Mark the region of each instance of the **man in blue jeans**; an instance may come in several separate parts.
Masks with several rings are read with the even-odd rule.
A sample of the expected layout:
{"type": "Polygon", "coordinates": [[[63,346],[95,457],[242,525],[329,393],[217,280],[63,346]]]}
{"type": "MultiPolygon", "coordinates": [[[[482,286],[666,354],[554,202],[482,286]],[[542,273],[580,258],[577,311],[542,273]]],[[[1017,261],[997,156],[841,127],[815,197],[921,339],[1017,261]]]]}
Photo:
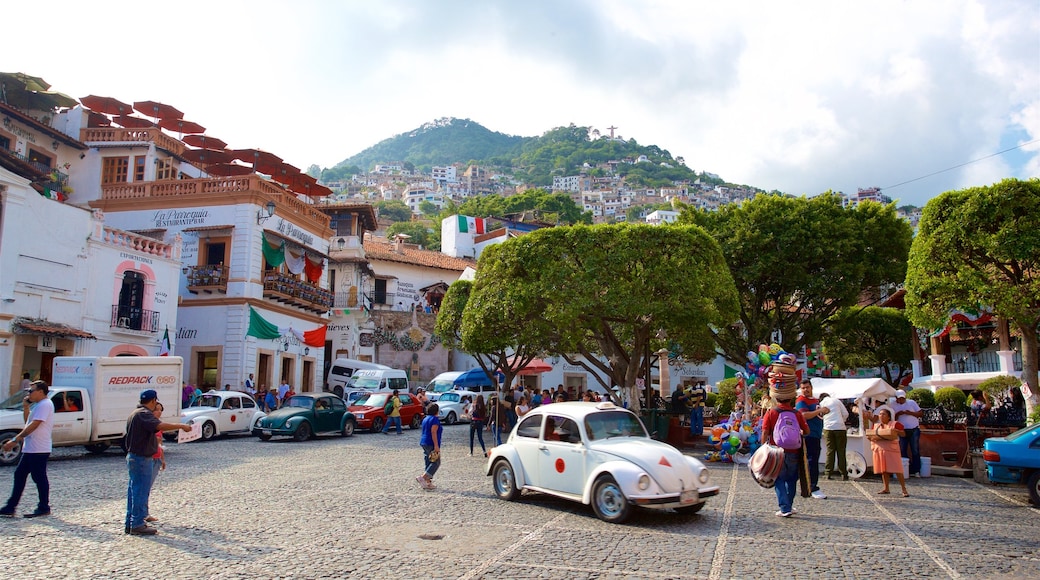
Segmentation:
{"type": "Polygon", "coordinates": [[[49,387],[45,381],[33,381],[22,402],[22,408],[25,427],[2,446],[3,451],[8,452],[17,444],[22,444],[22,454],[14,473],[14,480],[11,495],[4,507],[0,509],[0,517],[14,517],[16,508],[20,500],[27,482],[27,478],[31,476],[37,487],[39,499],[36,510],[25,515],[26,519],[50,515],[49,492],[49,482],[47,474],[47,464],[52,448],[52,434],[55,410],[53,403],[48,397],[49,387]]]}
{"type": "Polygon", "coordinates": [[[391,398],[389,402],[392,406],[392,412],[387,414],[386,421],[381,431],[385,435],[389,435],[389,430],[392,425],[396,427],[396,435],[402,435],[402,427],[400,409],[402,405],[399,395],[399,392],[396,388],[392,393],[391,398]]]}
{"type": "Polygon", "coordinates": [[[136,535],[154,535],[158,530],[145,524],[147,514],[153,471],[153,457],[158,449],[157,432],[176,430],[191,431],[191,426],[187,424],[162,422],[153,414],[158,404],[156,390],[148,389],[141,392],[138,406],[128,419],[126,436],[127,450],[127,462],[129,478],[127,497],[127,509],[124,533],[136,535]]]}
{"type": "Polygon", "coordinates": [[[706,397],[706,393],[704,383],[697,383],[692,386],[687,394],[687,403],[690,407],[690,429],[692,437],[697,437],[703,435],[703,427],[704,429],[703,416],[704,402],[706,397]]]}

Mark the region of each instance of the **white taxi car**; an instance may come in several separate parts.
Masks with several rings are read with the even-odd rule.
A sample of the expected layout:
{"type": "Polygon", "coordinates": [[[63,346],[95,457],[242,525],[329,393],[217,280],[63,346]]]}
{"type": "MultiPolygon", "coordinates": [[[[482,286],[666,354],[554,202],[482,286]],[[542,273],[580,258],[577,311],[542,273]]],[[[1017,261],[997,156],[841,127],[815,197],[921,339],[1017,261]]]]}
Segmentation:
{"type": "Polygon", "coordinates": [[[670,508],[682,514],[692,514],[701,510],[708,498],[718,494],[720,488],[709,484],[709,472],[699,460],[683,454],[674,447],[650,438],[640,420],[634,413],[610,403],[565,402],[541,406],[527,413],[514,428],[506,442],[491,451],[485,472],[493,478],[493,488],[498,497],[511,501],[518,498],[522,490],[537,491],[592,505],[596,516],[607,522],[621,523],[629,517],[634,507],[657,509],[670,508]]]}
{"type": "Polygon", "coordinates": [[[209,391],[194,400],[190,406],[181,411],[181,422],[190,424],[201,423],[201,435],[203,440],[208,440],[221,434],[236,433],[249,434],[254,426],[265,414],[248,394],[236,391],[224,391],[209,391]]]}

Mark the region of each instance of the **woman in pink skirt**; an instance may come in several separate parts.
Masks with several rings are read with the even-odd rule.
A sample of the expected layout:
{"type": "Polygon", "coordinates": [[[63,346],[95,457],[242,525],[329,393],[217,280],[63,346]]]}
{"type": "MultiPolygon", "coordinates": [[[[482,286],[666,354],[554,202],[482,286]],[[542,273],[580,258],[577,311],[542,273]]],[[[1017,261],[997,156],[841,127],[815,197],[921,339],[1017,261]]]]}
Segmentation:
{"type": "Polygon", "coordinates": [[[905,483],[899,445],[899,437],[904,435],[904,428],[902,424],[892,420],[892,411],[886,404],[876,409],[875,416],[878,421],[871,430],[867,431],[867,437],[871,442],[873,465],[874,474],[881,474],[884,487],[878,494],[889,494],[889,474],[896,474],[902,490],[902,497],[909,497],[905,483]]]}

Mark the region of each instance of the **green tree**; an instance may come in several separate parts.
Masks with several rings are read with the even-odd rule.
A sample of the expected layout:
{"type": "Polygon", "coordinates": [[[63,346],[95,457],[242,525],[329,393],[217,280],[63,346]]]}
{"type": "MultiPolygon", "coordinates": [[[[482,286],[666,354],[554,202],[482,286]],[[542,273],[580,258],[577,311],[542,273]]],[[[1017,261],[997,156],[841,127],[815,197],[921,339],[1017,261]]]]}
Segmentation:
{"type": "Polygon", "coordinates": [[[378,216],[396,222],[409,221],[412,216],[412,212],[404,202],[400,200],[381,200],[374,204],[378,216]]]}
{"type": "Polygon", "coordinates": [[[429,228],[424,224],[420,222],[397,222],[390,225],[385,232],[388,239],[392,239],[398,234],[404,234],[410,237],[406,243],[417,244],[428,250],[432,235],[429,228]]]}
{"type": "Polygon", "coordinates": [[[652,363],[653,353],[670,342],[679,346],[685,359],[697,363],[716,356],[710,326],[728,325],[736,318],[737,294],[717,244],[701,228],[693,226],[654,226],[624,224],[546,228],[487,249],[480,259],[473,293],[464,318],[464,343],[471,345],[469,336],[509,334],[510,322],[522,331],[510,343],[534,342],[534,347],[525,352],[554,352],[589,371],[608,387],[618,384],[634,409],[640,408],[635,383],[652,363]],[[523,312],[504,319],[500,312],[523,312]]]}
{"type": "Polygon", "coordinates": [[[1040,178],[1026,180],[1007,179],[987,187],[976,187],[946,192],[928,202],[923,210],[918,232],[911,248],[906,283],[906,304],[908,317],[917,326],[932,328],[945,324],[951,309],[985,307],[1013,323],[1022,336],[1022,349],[1024,392],[1030,412],[1040,401],[1037,379],[1038,367],[1038,326],[1040,322],[1040,178]]]}
{"type": "Polygon", "coordinates": [[[740,296],[739,324],[715,327],[717,342],[724,356],[735,364],[743,366],[748,351],[757,351],[757,345],[777,337],[788,352],[795,352],[822,339],[827,321],[842,308],[857,304],[864,292],[900,282],[905,277],[906,260],[911,240],[911,226],[897,216],[893,206],[867,202],[850,209],[843,208],[837,196],[829,192],[812,198],[760,194],[745,203],[724,205],[716,212],[684,207],[677,222],[700,224],[719,242],[740,296]]]}
{"type": "Polygon", "coordinates": [[[841,369],[875,367],[889,384],[896,385],[909,373],[913,350],[911,345],[912,325],[900,309],[870,306],[865,308],[854,307],[844,308],[831,318],[824,335],[823,344],[829,358],[841,369]]]}
{"type": "Polygon", "coordinates": [[[438,215],[440,211],[436,205],[430,201],[426,200],[422,200],[419,205],[419,209],[422,215],[428,217],[432,217],[438,215]]]}

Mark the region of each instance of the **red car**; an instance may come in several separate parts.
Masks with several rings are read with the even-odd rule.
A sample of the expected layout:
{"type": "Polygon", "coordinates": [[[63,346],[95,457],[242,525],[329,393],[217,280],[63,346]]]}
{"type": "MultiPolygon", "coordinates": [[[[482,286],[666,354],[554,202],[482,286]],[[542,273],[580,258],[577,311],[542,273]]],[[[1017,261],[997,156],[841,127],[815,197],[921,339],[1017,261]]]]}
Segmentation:
{"type": "MultiPolygon", "coordinates": [[[[367,429],[373,432],[381,431],[387,420],[384,407],[392,393],[367,393],[349,405],[349,410],[355,417],[358,429],[367,429]]],[[[400,409],[402,426],[408,426],[412,429],[420,429],[423,416],[423,407],[413,395],[402,392],[399,396],[402,405],[400,409]]]]}

